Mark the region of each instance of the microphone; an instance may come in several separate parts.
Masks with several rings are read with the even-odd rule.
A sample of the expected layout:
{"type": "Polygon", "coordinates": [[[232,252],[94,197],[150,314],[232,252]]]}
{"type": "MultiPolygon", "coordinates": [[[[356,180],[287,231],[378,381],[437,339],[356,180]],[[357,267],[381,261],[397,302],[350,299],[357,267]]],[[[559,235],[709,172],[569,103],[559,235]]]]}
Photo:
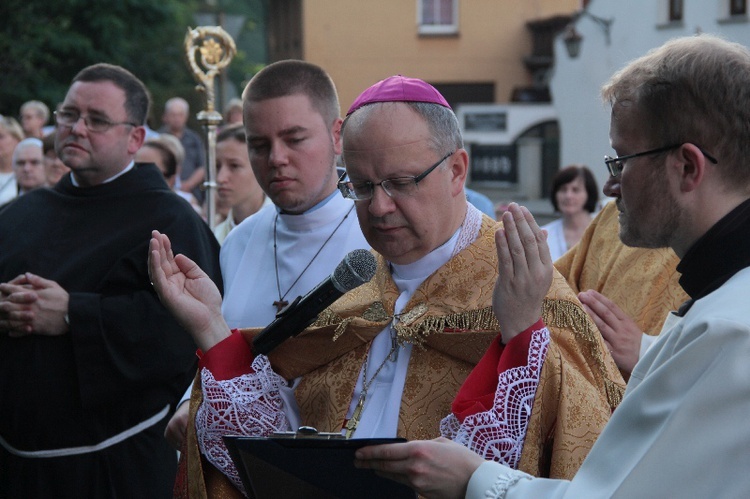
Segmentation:
{"type": "Polygon", "coordinates": [[[348,253],[338,265],[332,274],[305,295],[298,297],[289,305],[278,313],[275,320],[267,326],[253,339],[252,348],[255,354],[268,354],[286,339],[297,335],[312,323],[321,312],[345,293],[371,280],[375,273],[377,264],[374,257],[368,250],[358,249],[348,253]]]}

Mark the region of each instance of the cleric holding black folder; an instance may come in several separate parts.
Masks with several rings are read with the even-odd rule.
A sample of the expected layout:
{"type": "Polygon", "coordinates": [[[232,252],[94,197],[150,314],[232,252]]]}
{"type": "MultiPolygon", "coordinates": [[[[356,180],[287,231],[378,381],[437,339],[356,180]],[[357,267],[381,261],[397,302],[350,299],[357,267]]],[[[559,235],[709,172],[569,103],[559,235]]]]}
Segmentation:
{"type": "Polygon", "coordinates": [[[627,245],[645,248],[671,247],[679,258],[680,284],[691,298],[668,317],[659,337],[635,365],[624,397],[573,480],[553,480],[537,478],[494,462],[479,460],[465,449],[446,441],[412,442],[360,450],[360,466],[374,468],[413,486],[428,497],[507,498],[577,498],[750,497],[750,425],[750,322],[747,311],[750,264],[750,49],[706,34],[675,39],[629,63],[606,83],[601,93],[611,106],[610,140],[616,156],[605,161],[611,175],[603,191],[615,198],[620,214],[620,239],[627,245]]]}
{"type": "MultiPolygon", "coordinates": [[[[440,420],[451,411],[451,403],[462,382],[501,329],[518,332],[528,325],[515,322],[516,317],[538,316],[540,310],[506,314],[500,326],[491,311],[492,291],[498,271],[494,222],[466,202],[464,185],[468,162],[455,114],[442,96],[431,86],[420,80],[395,75],[368,88],[351,106],[343,127],[346,175],[339,183],[342,194],[355,200],[360,227],[376,254],[378,266],[373,279],[338,299],[306,332],[282,344],[267,356],[254,356],[249,344],[253,331],[230,331],[220,312],[221,299],[197,266],[181,255],[173,256],[166,236],[155,233],[151,243],[151,271],[155,286],[165,304],[190,331],[204,353],[200,363],[203,388],[195,421],[197,442],[188,443],[188,454],[200,452],[209,464],[190,468],[188,489],[198,494],[229,493],[228,482],[217,481],[218,469],[240,490],[242,486],[220,437],[225,434],[265,436],[305,424],[326,432],[340,432],[356,438],[379,437],[431,438],[439,435],[440,420]]],[[[524,311],[527,296],[509,295],[504,304],[515,312],[524,311]]],[[[553,301],[563,293],[561,276],[551,288],[553,301]]]]}

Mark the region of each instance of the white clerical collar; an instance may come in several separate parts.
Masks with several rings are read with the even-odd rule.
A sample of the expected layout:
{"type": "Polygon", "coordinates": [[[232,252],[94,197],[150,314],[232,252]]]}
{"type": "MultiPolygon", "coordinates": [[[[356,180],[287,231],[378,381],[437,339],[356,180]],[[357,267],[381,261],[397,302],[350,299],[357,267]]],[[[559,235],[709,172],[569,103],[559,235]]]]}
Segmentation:
{"type": "Polygon", "coordinates": [[[410,280],[419,279],[424,280],[448,262],[453,255],[454,249],[457,243],[461,227],[459,227],[447,242],[432,251],[417,261],[410,264],[402,265],[391,263],[392,274],[395,280],[410,280]]]}
{"type": "Polygon", "coordinates": [[[317,210],[328,203],[331,199],[340,195],[340,193],[338,189],[336,189],[324,199],[320,202],[315,205],[308,210],[303,213],[306,214],[313,212],[317,210]]]}
{"type": "Polygon", "coordinates": [[[285,214],[277,210],[279,217],[279,223],[294,231],[314,230],[326,225],[335,220],[340,220],[345,214],[353,216],[353,201],[345,199],[337,190],[314,207],[301,214],[285,214]]]}
{"type": "Polygon", "coordinates": [[[276,206],[276,209],[279,214],[290,215],[303,215],[308,214],[317,210],[328,203],[335,196],[340,194],[339,190],[335,190],[322,200],[307,210],[299,214],[295,214],[285,213],[280,207],[276,206]]]}
{"type": "MultiPolygon", "coordinates": [[[[102,182],[102,184],[108,183],[114,180],[123,175],[129,171],[134,168],[134,161],[131,161],[122,171],[109,178],[102,182]]],[[[70,172],[70,176],[72,184],[76,187],[81,187],[77,181],[73,172],[70,172]]]]}

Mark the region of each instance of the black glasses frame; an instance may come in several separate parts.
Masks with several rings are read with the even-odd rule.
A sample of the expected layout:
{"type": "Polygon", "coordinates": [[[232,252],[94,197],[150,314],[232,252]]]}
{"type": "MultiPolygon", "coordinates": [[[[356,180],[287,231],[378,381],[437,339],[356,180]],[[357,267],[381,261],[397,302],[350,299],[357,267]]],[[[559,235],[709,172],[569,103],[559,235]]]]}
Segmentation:
{"type": "Polygon", "coordinates": [[[389,178],[377,183],[369,182],[364,182],[357,187],[360,188],[365,186],[369,187],[369,195],[365,197],[356,196],[354,185],[351,181],[344,180],[348,174],[345,172],[341,175],[337,183],[339,190],[345,198],[352,199],[356,201],[371,199],[373,195],[376,186],[381,186],[389,197],[394,197],[388,188],[389,184],[393,181],[412,180],[416,186],[430,173],[434,170],[447,159],[457,151],[454,150],[443,157],[420,174],[415,176],[406,176],[389,178]]]}
{"type": "MultiPolygon", "coordinates": [[[[684,142],[676,144],[657,148],[642,152],[626,155],[614,157],[607,155],[604,156],[604,162],[611,176],[615,177],[621,174],[626,160],[642,156],[657,154],[677,148],[684,144],[684,142]]],[[[718,164],[718,160],[713,156],[700,147],[696,146],[707,159],[714,164],[718,164]]]]}

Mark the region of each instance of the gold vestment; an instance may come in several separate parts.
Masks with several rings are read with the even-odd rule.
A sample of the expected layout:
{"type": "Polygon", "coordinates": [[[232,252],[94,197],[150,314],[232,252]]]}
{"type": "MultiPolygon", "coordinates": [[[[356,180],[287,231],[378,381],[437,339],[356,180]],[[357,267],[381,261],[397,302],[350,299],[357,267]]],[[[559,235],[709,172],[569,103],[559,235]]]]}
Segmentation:
{"type": "MultiPolygon", "coordinates": [[[[476,240],[453,257],[419,286],[405,307],[395,327],[399,340],[413,343],[399,417],[398,436],[410,439],[431,439],[439,436],[439,421],[451,412],[451,404],[462,383],[500,331],[491,306],[498,265],[494,237],[497,224],[485,215],[476,240]]],[[[552,476],[570,477],[578,467],[622,396],[624,384],[611,357],[602,355],[603,345],[599,333],[562,277],[555,271],[555,277],[540,312],[551,333],[549,353],[543,367],[519,469],[535,474],[550,469],[556,471],[552,476]],[[557,400],[559,394],[570,397],[570,401],[557,400]],[[557,475],[557,469],[571,473],[557,475]]],[[[351,401],[356,381],[371,341],[391,322],[398,292],[384,257],[377,255],[378,269],[371,281],[347,293],[321,314],[313,325],[300,335],[285,342],[268,355],[274,370],[286,379],[303,378],[296,392],[303,423],[325,432],[340,431],[351,401]]],[[[189,424],[186,451],[187,483],[179,476],[175,494],[192,497],[238,497],[242,496],[219,471],[200,457],[193,424],[189,424]]],[[[190,421],[194,421],[196,411],[202,400],[200,381],[197,377],[190,404],[190,421]]],[[[242,330],[249,343],[260,329],[242,330]]]]}

